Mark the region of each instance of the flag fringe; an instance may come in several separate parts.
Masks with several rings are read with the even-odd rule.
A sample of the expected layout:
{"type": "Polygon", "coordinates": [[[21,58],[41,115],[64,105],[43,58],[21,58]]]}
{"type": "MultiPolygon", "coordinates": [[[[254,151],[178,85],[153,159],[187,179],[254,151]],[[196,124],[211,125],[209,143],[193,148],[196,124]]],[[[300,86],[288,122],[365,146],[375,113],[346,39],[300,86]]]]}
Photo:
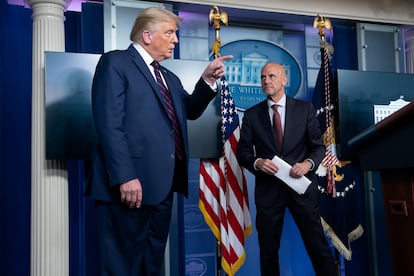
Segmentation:
{"type": "MultiPolygon", "coordinates": [[[[213,234],[218,241],[220,241],[221,240],[220,231],[216,226],[216,225],[213,220],[210,216],[204,205],[204,202],[200,200],[199,203],[199,209],[200,209],[206,223],[210,228],[213,233],[213,234]]],[[[243,253],[237,261],[231,266],[225,259],[226,258],[222,258],[222,266],[224,270],[229,276],[233,276],[240,268],[243,264],[245,260],[246,256],[245,252],[243,252],[243,253]]],[[[249,224],[244,230],[244,237],[247,238],[252,232],[253,231],[252,224],[249,224]]]]}
{"type": "Polygon", "coordinates": [[[348,247],[346,247],[338,237],[329,224],[321,217],[321,221],[323,229],[326,235],[330,240],[332,244],[335,248],[347,261],[351,261],[352,257],[352,252],[351,248],[350,243],[355,240],[362,236],[363,232],[364,232],[363,227],[359,224],[354,230],[349,233],[348,234],[348,247]]]}
{"type": "Polygon", "coordinates": [[[251,234],[252,234],[253,231],[252,224],[250,224],[245,228],[244,233],[244,237],[246,238],[251,234]]]}
{"type": "Polygon", "coordinates": [[[246,256],[245,252],[243,252],[243,253],[235,263],[231,266],[225,259],[226,258],[222,258],[222,265],[223,269],[226,273],[229,276],[233,276],[240,268],[244,263],[246,256]]]}
{"type": "Polygon", "coordinates": [[[349,242],[355,241],[357,239],[361,237],[364,232],[363,228],[361,224],[359,224],[355,229],[348,234],[348,238],[349,242]]]}
{"type": "Polygon", "coordinates": [[[206,223],[210,228],[214,235],[216,239],[220,241],[221,239],[220,235],[220,231],[217,227],[213,220],[209,214],[209,213],[204,205],[204,202],[200,200],[199,203],[199,209],[200,209],[206,223]]]}

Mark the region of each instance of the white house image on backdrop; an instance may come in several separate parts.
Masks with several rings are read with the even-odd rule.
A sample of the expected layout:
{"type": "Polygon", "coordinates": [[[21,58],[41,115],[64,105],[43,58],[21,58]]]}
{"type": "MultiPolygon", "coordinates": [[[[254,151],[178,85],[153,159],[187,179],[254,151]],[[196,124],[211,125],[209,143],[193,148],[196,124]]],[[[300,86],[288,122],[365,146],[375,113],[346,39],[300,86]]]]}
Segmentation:
{"type": "MultiPolygon", "coordinates": [[[[228,82],[234,84],[238,84],[242,86],[261,86],[260,80],[260,76],[261,70],[264,65],[270,61],[270,60],[267,56],[262,54],[259,52],[254,52],[247,54],[226,62],[226,75],[228,82]]],[[[288,80],[286,87],[289,87],[290,71],[290,64],[282,64],[285,69],[288,80]]]]}
{"type": "Polygon", "coordinates": [[[399,100],[392,101],[391,100],[389,105],[374,105],[374,123],[376,124],[385,118],[397,111],[405,106],[411,102],[409,102],[404,100],[404,96],[400,96],[399,100]]]}

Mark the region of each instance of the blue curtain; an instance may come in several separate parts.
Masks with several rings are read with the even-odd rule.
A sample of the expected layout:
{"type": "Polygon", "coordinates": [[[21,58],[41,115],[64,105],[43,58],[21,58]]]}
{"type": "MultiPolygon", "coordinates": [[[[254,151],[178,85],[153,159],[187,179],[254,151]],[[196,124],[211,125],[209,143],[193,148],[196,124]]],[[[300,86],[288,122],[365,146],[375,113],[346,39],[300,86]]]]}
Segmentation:
{"type": "MultiPolygon", "coordinates": [[[[22,6],[10,5],[2,0],[0,4],[0,36],[4,40],[0,44],[0,173],[1,180],[0,189],[0,250],[3,254],[0,260],[0,275],[30,275],[30,236],[31,180],[31,110],[32,76],[32,10],[22,6]]],[[[85,268],[84,262],[96,254],[84,248],[84,244],[93,243],[84,241],[85,233],[92,232],[85,228],[85,221],[91,218],[90,204],[83,198],[83,191],[87,161],[71,160],[68,164],[69,183],[70,257],[70,275],[94,275],[93,266],[85,268]]],[[[65,32],[66,52],[102,52],[103,46],[103,4],[85,4],[82,13],[66,12],[65,32]],[[81,24],[83,19],[85,24],[81,24]]]]}
{"type": "MultiPolygon", "coordinates": [[[[70,276],[97,275],[96,267],[97,261],[97,246],[95,238],[96,236],[94,202],[89,198],[83,196],[84,189],[89,170],[90,160],[68,160],[69,204],[69,246],[70,244],[69,256],[70,276]]],[[[66,52],[87,53],[102,53],[104,44],[103,33],[103,5],[96,3],[82,3],[82,13],[72,12],[65,12],[65,42],[66,52]]]]}

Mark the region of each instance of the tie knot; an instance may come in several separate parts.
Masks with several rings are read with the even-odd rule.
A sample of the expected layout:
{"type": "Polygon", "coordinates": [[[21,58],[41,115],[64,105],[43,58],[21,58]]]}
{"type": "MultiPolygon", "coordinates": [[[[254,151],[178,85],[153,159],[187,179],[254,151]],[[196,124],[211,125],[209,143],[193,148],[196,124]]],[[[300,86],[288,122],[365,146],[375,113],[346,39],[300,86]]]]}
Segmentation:
{"type": "Polygon", "coordinates": [[[154,61],[151,62],[151,65],[155,68],[159,68],[159,62],[154,60],[154,61]]]}
{"type": "Polygon", "coordinates": [[[279,106],[278,104],[273,104],[272,107],[274,111],[277,111],[279,106]]]}

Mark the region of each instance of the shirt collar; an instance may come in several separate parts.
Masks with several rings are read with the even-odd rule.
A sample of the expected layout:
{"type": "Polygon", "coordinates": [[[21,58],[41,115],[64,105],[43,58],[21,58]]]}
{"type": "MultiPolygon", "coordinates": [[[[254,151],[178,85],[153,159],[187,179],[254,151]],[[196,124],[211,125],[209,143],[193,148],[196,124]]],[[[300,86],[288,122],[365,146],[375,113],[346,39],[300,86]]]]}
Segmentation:
{"type": "Polygon", "coordinates": [[[279,105],[277,106],[285,107],[286,105],[286,94],[284,94],[281,99],[277,102],[275,102],[268,98],[267,101],[268,107],[270,108],[275,104],[279,105]]]}
{"type": "Polygon", "coordinates": [[[150,65],[154,59],[151,56],[141,45],[135,42],[134,41],[133,46],[138,52],[144,60],[145,64],[146,63],[149,67],[150,65]]]}

